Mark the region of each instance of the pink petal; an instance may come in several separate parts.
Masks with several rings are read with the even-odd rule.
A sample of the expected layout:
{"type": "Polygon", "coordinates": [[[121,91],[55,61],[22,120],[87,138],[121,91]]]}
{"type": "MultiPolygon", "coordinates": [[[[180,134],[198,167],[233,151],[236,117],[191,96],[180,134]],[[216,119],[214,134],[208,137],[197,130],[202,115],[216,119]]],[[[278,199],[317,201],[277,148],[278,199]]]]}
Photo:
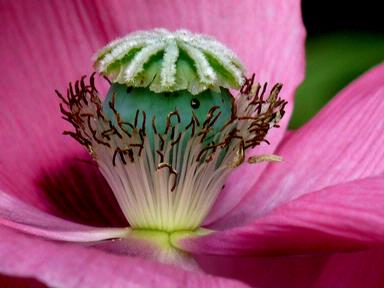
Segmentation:
{"type": "Polygon", "coordinates": [[[170,263],[189,270],[198,269],[196,262],[189,257],[186,257],[183,252],[176,251],[172,255],[154,240],[153,237],[157,237],[158,241],[166,241],[168,234],[159,232],[158,235],[149,233],[145,236],[136,234],[128,228],[102,228],[82,225],[59,218],[37,209],[5,193],[0,190],[0,226],[6,226],[25,233],[46,238],[48,239],[72,242],[79,242],[83,245],[91,246],[114,254],[139,257],[146,259],[170,263]]]}
{"type": "Polygon", "coordinates": [[[249,284],[253,287],[274,288],[278,288],[282,287],[287,288],[326,288],[330,287],[335,288],[359,288],[363,287],[376,288],[380,288],[384,286],[384,250],[375,249],[361,252],[318,255],[279,257],[239,257],[217,256],[199,256],[199,263],[204,270],[215,275],[228,278],[237,279],[249,284]]]}
{"type": "MultiPolygon", "coordinates": [[[[212,34],[236,51],[252,72],[256,72],[260,81],[283,81],[286,85],[284,91],[286,98],[292,101],[293,91],[302,77],[303,67],[303,42],[304,32],[299,13],[299,1],[225,1],[173,1],[165,2],[136,0],[138,1],[72,1],[26,2],[10,1],[2,3],[0,8],[1,28],[0,59],[2,63],[0,68],[2,93],[0,127],[2,131],[0,138],[2,144],[0,172],[0,187],[45,210],[59,214],[46,198],[45,191],[36,184],[54,168],[59,175],[65,167],[66,161],[77,156],[82,149],[77,143],[60,133],[69,127],[60,117],[57,100],[53,92],[55,88],[63,90],[69,80],[73,81],[91,70],[90,58],[93,52],[114,38],[135,30],[162,26],[170,29],[185,28],[195,31],[212,34]]],[[[217,215],[221,214],[239,199],[239,194],[235,199],[226,192],[223,206],[218,206],[217,215]]],[[[277,145],[285,128],[282,128],[269,137],[273,145],[277,145]]],[[[114,209],[100,206],[101,216],[114,209]]],[[[228,186],[234,187],[234,181],[229,181],[228,186]]],[[[86,223],[90,215],[81,219],[86,223]]],[[[260,165],[253,173],[263,169],[260,165]]],[[[275,146],[264,149],[273,150],[275,146]]],[[[286,117],[284,127],[289,117],[286,117]]],[[[109,205],[115,207],[114,202],[109,205]]]]}
{"type": "Polygon", "coordinates": [[[321,189],[328,186],[367,177],[378,175],[384,173],[384,145],[384,122],[381,117],[384,109],[384,65],[380,65],[363,76],[341,92],[336,98],[311,121],[301,129],[290,134],[286,137],[276,153],[284,157],[284,162],[277,164],[270,164],[263,174],[259,181],[242,201],[238,207],[217,223],[215,227],[222,227],[235,226],[249,221],[267,213],[274,208],[309,192],[321,189]]]}
{"type": "MultiPolygon", "coordinates": [[[[207,272],[214,275],[239,280],[245,282],[253,287],[274,288],[308,288],[313,286],[320,274],[329,257],[328,255],[314,256],[298,256],[266,257],[250,257],[244,256],[240,257],[215,255],[211,256],[206,255],[200,256],[197,257],[200,266],[207,272]]],[[[326,287],[335,287],[331,285],[326,287]]]]}
{"type": "Polygon", "coordinates": [[[168,234],[159,232],[158,235],[149,233],[145,236],[133,233],[129,228],[102,228],[83,225],[64,220],[46,213],[18,200],[14,197],[0,191],[0,226],[6,226],[25,233],[46,238],[51,240],[55,240],[73,242],[78,242],[83,245],[90,246],[115,254],[129,256],[133,256],[151,260],[158,260],[162,262],[170,263],[189,270],[198,269],[196,262],[189,257],[186,257],[184,253],[177,251],[171,255],[162,245],[157,244],[153,237],[157,237],[158,241],[166,241],[168,234]]]}
{"type": "Polygon", "coordinates": [[[199,272],[188,272],[178,268],[144,260],[138,258],[124,257],[110,254],[91,248],[55,243],[20,234],[4,227],[0,227],[0,260],[0,273],[21,277],[33,277],[51,287],[168,287],[248,287],[242,283],[217,277],[210,276],[199,272]]]}
{"type": "MultiPolygon", "coordinates": [[[[228,36],[234,38],[237,30],[240,35],[246,36],[246,43],[237,49],[241,58],[245,60],[250,72],[256,73],[256,79],[262,83],[267,82],[271,85],[281,81],[284,85],[281,95],[289,102],[283,120],[279,123],[281,127],[277,129],[272,129],[267,138],[271,145],[262,145],[249,152],[250,155],[272,154],[283,137],[293,108],[295,90],[302,80],[304,76],[305,55],[304,50],[305,30],[301,18],[300,1],[290,1],[278,0],[276,1],[250,1],[245,4],[246,1],[239,1],[230,9],[232,16],[240,14],[244,15],[231,21],[232,28],[228,28],[228,36]],[[244,10],[249,12],[242,12],[235,6],[240,4],[245,5],[244,10]]],[[[243,197],[257,181],[265,168],[265,164],[252,165],[248,164],[243,164],[232,173],[227,181],[224,189],[205,223],[208,224],[223,216],[240,202],[243,197]]],[[[223,39],[227,44],[232,42],[223,39]]]]}
{"type": "Polygon", "coordinates": [[[0,84],[2,88],[0,111],[1,146],[0,159],[0,189],[14,194],[35,206],[58,215],[63,215],[82,222],[101,225],[114,223],[114,225],[123,223],[119,209],[111,193],[101,201],[98,197],[108,194],[108,189],[100,173],[93,168],[85,170],[86,164],[73,160],[77,158],[84,159],[83,147],[61,134],[70,127],[61,118],[58,108],[58,102],[54,93],[54,88],[63,89],[69,80],[73,80],[90,70],[90,54],[105,41],[102,28],[98,26],[93,10],[83,14],[81,4],[60,1],[39,3],[31,1],[24,2],[1,2],[0,12],[2,40],[0,44],[1,75],[0,84]],[[93,193],[98,188],[101,192],[93,193]],[[82,22],[88,23],[83,27],[82,22]],[[67,213],[70,209],[73,214],[67,213]]]}
{"type": "Polygon", "coordinates": [[[181,248],[189,252],[200,254],[241,255],[270,255],[318,253],[338,251],[347,251],[357,249],[366,249],[371,247],[384,246],[384,176],[382,177],[364,179],[329,187],[319,191],[310,193],[277,208],[267,215],[244,226],[224,231],[213,233],[207,236],[186,239],[176,243],[181,248]]]}
{"type": "Polygon", "coordinates": [[[48,214],[18,200],[12,196],[0,191],[0,224],[31,234],[56,240],[73,241],[86,242],[125,237],[127,233],[127,228],[99,228],[88,226],[78,224],[64,220],[48,214]]]}
{"type": "Polygon", "coordinates": [[[316,288],[328,287],[341,288],[345,287],[352,288],[368,287],[373,288],[380,288],[384,286],[384,250],[379,250],[366,251],[357,253],[339,254],[332,256],[323,269],[316,282],[312,287],[316,288]]]}

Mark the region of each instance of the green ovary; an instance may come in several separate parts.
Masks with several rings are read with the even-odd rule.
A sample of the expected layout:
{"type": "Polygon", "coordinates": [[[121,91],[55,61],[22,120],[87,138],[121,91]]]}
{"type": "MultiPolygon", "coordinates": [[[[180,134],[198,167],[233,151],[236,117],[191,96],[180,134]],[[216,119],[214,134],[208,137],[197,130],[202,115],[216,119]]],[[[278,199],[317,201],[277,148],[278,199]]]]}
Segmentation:
{"type": "MultiPolygon", "coordinates": [[[[135,117],[139,127],[143,122],[143,115],[142,111],[145,112],[145,131],[153,132],[153,127],[152,120],[155,119],[157,133],[163,134],[166,129],[167,119],[168,115],[173,112],[177,112],[180,117],[180,122],[179,124],[176,116],[171,117],[171,126],[179,125],[179,132],[186,128],[191,121],[193,114],[197,117],[201,127],[206,119],[210,109],[215,106],[219,107],[214,112],[214,116],[221,114],[212,126],[212,129],[210,133],[211,137],[207,137],[206,141],[209,141],[212,136],[220,132],[220,130],[231,118],[233,106],[232,100],[232,96],[227,89],[221,88],[220,91],[206,90],[196,95],[192,94],[186,90],[182,90],[173,92],[155,93],[147,88],[133,87],[127,87],[126,85],[114,83],[109,90],[103,109],[108,118],[116,123],[116,117],[109,104],[114,99],[115,107],[122,121],[133,124],[135,123],[135,117]]],[[[151,139],[152,133],[148,133],[151,139]]],[[[126,125],[128,132],[130,128],[126,125]]]]}

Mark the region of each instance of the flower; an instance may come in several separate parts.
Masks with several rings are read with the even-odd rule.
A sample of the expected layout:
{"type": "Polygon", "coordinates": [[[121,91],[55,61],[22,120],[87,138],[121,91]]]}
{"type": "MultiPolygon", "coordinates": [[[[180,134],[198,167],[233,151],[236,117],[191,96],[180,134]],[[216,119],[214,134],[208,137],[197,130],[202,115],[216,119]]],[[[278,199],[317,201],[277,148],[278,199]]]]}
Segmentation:
{"type": "Polygon", "coordinates": [[[314,119],[299,131],[284,133],[288,117],[283,118],[280,129],[276,129],[268,137],[272,145],[257,150],[258,154],[275,152],[285,158],[283,163],[268,165],[242,165],[232,174],[204,225],[217,231],[208,235],[182,239],[173,244],[194,255],[203,271],[193,272],[131,256],[138,243],[114,247],[113,253],[104,251],[117,243],[104,242],[103,250],[63,241],[92,242],[126,235],[126,222],[99,173],[87,164],[73,159],[86,159],[79,145],[59,134],[68,128],[57,117],[57,104],[50,94],[53,89],[64,86],[64,81],[82,75],[92,52],[112,38],[133,30],[162,26],[174,30],[180,27],[213,35],[234,49],[261,81],[284,83],[284,98],[288,100],[287,115],[291,113],[293,92],[303,76],[303,44],[304,32],[301,22],[298,1],[243,1],[239,3],[207,1],[192,1],[176,3],[156,1],[105,4],[63,1],[48,3],[5,3],[0,9],[5,25],[1,25],[3,41],[0,47],[3,73],[0,82],[3,89],[0,124],[1,129],[0,202],[0,273],[19,277],[33,277],[50,286],[73,287],[118,286],[164,286],[247,287],[241,282],[222,278],[234,278],[255,285],[270,287],[291,286],[295,287],[364,286],[374,287],[382,284],[383,228],[384,205],[382,149],[383,125],[381,118],[384,66],[379,66],[347,88],[314,119]],[[44,240],[40,237],[61,241],[44,240]]]}
{"type": "MultiPolygon", "coordinates": [[[[266,95],[267,86],[254,83],[255,76],[244,81],[242,64],[231,51],[211,37],[182,30],[171,32],[164,29],[155,29],[148,31],[138,31],[109,44],[96,55],[96,65],[110,85],[107,95],[102,104],[95,83],[95,73],[90,77],[88,85],[84,76],[74,85],[70,84],[65,94],[55,91],[61,100],[60,108],[64,119],[72,125],[75,131],[64,131],[87,149],[110,186],[131,228],[126,234],[149,232],[168,232],[170,238],[181,231],[194,234],[207,216],[224,185],[227,174],[246,160],[245,151],[261,144],[270,129],[276,127],[284,114],[286,103],[278,95],[283,86],[277,82],[266,95]],[[228,88],[241,88],[238,98],[232,96],[228,88]]],[[[247,158],[249,163],[265,161],[282,160],[278,156],[258,155],[247,158]]]]}

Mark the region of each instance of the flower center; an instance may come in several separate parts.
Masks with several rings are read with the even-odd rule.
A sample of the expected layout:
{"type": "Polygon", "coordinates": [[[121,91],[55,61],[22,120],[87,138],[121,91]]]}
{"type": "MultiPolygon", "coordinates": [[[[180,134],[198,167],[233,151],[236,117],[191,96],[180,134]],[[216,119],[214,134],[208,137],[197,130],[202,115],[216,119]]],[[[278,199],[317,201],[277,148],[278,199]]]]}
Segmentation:
{"type": "MultiPolygon", "coordinates": [[[[246,81],[237,98],[233,97],[227,89],[206,90],[194,95],[186,90],[165,93],[155,93],[146,88],[132,88],[119,84],[112,84],[103,106],[96,88],[93,73],[87,85],[84,77],[74,85],[70,84],[65,97],[58,93],[62,101],[60,107],[65,119],[73,125],[75,132],[63,132],[71,136],[86,147],[109,184],[124,214],[132,228],[137,229],[160,230],[170,232],[186,230],[194,230],[200,227],[222,189],[228,173],[246,160],[245,151],[267,141],[265,137],[269,129],[276,126],[283,115],[286,102],[277,96],[283,85],[275,84],[266,97],[267,85],[254,84],[254,76],[246,81]]],[[[248,158],[249,163],[279,160],[277,158],[261,155],[248,158]]]]}
{"type": "MultiPolygon", "coordinates": [[[[164,29],[155,29],[151,31],[139,31],[112,42],[98,52],[95,58],[94,66],[111,84],[106,100],[102,103],[96,88],[93,73],[87,85],[84,77],[73,86],[70,84],[65,97],[58,93],[62,101],[61,110],[65,117],[75,128],[75,132],[65,132],[86,147],[109,184],[126,218],[135,231],[165,231],[168,236],[178,231],[194,231],[200,227],[216,200],[230,171],[245,161],[245,151],[267,141],[265,137],[271,127],[275,127],[283,115],[286,102],[278,97],[282,84],[275,84],[266,97],[267,85],[254,84],[254,76],[244,82],[244,68],[234,53],[211,37],[182,30],[171,32],[164,29]],[[230,88],[240,89],[240,94],[234,98],[229,91],[230,88]]],[[[249,164],[264,161],[279,161],[277,156],[259,155],[248,158],[249,164]]]]}

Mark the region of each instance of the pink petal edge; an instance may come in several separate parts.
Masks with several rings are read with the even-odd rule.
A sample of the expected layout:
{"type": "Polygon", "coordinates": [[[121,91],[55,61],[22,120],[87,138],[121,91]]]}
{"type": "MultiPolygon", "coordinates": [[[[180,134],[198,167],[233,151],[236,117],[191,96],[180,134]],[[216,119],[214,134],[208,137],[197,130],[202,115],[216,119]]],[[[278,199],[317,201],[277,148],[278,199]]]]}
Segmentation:
{"type": "Polygon", "coordinates": [[[337,288],[342,288],[346,287],[351,288],[359,288],[363,287],[380,288],[384,286],[384,249],[373,249],[373,250],[356,253],[340,254],[333,255],[327,262],[327,263],[323,268],[321,273],[312,288],[332,287],[337,288]]]}
{"type": "MultiPolygon", "coordinates": [[[[199,265],[210,274],[223,277],[240,280],[248,284],[252,287],[275,288],[309,288],[313,286],[330,256],[328,255],[285,256],[273,257],[231,256],[221,255],[197,255],[199,265]]],[[[335,287],[331,285],[325,287],[335,287]]]]}
{"type": "Polygon", "coordinates": [[[326,288],[330,287],[335,288],[360,288],[364,287],[375,288],[382,288],[384,283],[384,249],[373,249],[364,251],[349,253],[340,253],[315,255],[295,256],[267,257],[250,257],[222,256],[218,255],[210,256],[205,255],[198,257],[198,261],[205,271],[214,275],[240,280],[254,287],[273,288],[278,288],[282,287],[287,288],[326,288]]]}
{"type": "Polygon", "coordinates": [[[79,224],[62,219],[46,213],[31,206],[19,200],[12,196],[0,191],[0,227],[1,225],[35,236],[39,236],[50,240],[54,240],[70,242],[76,242],[84,246],[93,247],[111,253],[119,255],[139,257],[144,259],[155,260],[166,263],[171,263],[187,270],[194,270],[199,269],[195,261],[181,252],[175,249],[172,254],[162,243],[165,239],[157,240],[161,242],[159,243],[151,237],[167,237],[166,233],[156,236],[152,235],[140,236],[128,227],[118,228],[104,228],[88,226],[79,224]]]}
{"type": "Polygon", "coordinates": [[[64,287],[68,288],[81,287],[195,287],[249,287],[237,281],[206,275],[199,272],[190,272],[171,266],[136,258],[113,255],[91,248],[87,248],[73,245],[50,242],[21,234],[11,229],[0,226],[0,267],[0,273],[20,277],[33,277],[51,287],[64,287]]]}
{"type": "Polygon", "coordinates": [[[329,187],[316,192],[309,193],[279,207],[263,217],[259,218],[244,226],[223,231],[215,232],[207,236],[186,238],[175,244],[182,249],[195,254],[244,255],[272,255],[318,253],[341,251],[350,251],[375,247],[384,247],[384,176],[380,177],[362,179],[329,187]]]}
{"type": "Polygon", "coordinates": [[[130,229],[127,228],[100,228],[77,224],[48,214],[33,207],[19,200],[12,196],[5,193],[0,190],[0,224],[26,233],[51,239],[57,240],[79,242],[89,242],[125,237],[130,229]]]}

